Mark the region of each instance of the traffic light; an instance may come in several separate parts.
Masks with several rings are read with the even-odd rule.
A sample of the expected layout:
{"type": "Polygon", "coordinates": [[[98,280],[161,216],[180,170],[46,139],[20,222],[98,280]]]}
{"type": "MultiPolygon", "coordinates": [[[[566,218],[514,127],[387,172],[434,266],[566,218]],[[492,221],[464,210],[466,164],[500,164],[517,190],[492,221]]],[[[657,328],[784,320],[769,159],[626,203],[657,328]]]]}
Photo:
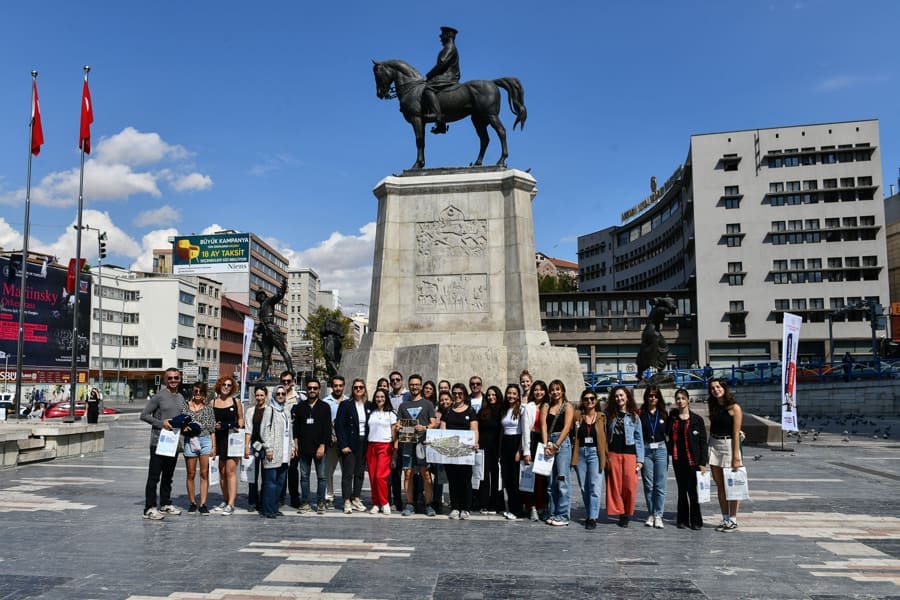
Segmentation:
{"type": "Polygon", "coordinates": [[[101,260],[107,257],[107,236],[106,232],[104,232],[98,236],[98,247],[99,257],[101,260]]]}

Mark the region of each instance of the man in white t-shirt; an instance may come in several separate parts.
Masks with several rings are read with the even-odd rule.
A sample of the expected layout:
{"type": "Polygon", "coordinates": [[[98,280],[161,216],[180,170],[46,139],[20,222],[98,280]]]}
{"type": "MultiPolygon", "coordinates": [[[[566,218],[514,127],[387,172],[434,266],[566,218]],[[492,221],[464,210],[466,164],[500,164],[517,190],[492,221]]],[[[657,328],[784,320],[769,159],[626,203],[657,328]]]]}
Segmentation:
{"type": "Polygon", "coordinates": [[[480,411],[484,399],[482,389],[483,383],[481,377],[477,376],[472,376],[469,381],[469,387],[470,393],[469,400],[469,404],[476,414],[480,411]]]}

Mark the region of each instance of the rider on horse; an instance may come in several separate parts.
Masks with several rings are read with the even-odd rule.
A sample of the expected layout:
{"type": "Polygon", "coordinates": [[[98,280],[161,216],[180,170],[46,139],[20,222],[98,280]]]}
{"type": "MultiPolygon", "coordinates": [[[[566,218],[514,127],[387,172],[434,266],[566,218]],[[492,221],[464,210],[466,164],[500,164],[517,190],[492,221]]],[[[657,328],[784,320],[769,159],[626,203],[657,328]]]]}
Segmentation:
{"type": "Polygon", "coordinates": [[[459,56],[455,44],[455,38],[458,32],[455,28],[447,27],[441,27],[441,33],[440,37],[443,47],[437,58],[437,64],[426,74],[426,85],[422,96],[427,98],[433,107],[435,118],[435,125],[430,131],[435,134],[446,133],[448,129],[443,116],[437,93],[460,82],[459,56]]]}

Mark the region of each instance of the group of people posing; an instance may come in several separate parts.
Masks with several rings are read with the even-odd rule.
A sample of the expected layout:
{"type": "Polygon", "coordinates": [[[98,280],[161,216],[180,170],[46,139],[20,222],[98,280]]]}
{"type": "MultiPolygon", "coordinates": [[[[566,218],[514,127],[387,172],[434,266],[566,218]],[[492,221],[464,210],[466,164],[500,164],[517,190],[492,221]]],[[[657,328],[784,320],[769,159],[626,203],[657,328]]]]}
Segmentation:
{"type": "Polygon", "coordinates": [[[639,474],[649,514],[644,525],[662,529],[669,460],[678,485],[677,528],[702,529],[703,523],[697,492],[697,474],[710,466],[722,515],[717,531],[737,530],[738,502],[725,499],[724,470],[740,468],[742,413],[725,381],[713,378],[708,385],[709,437],[703,418],[691,411],[688,391],[679,388],[674,395],[675,408],[668,412],[661,389],[646,386],[640,408],[630,388],[619,386],[610,391],[605,407],[594,390],[583,390],[577,406],[567,398],[564,382],[535,380],[524,370],[516,384],[486,387],[477,375],[466,384],[424,380],[418,373],[405,378],[397,371],[379,380],[370,395],[364,380],[353,379],[346,397],[344,377],[332,377],[330,394],[323,398],[320,381],[308,381],[303,394],[294,384],[294,374],[286,370],[272,391],[261,385],[254,388],[254,401],[245,407],[236,397],[236,382],[226,375],[214,384],[215,397],[208,401],[206,384],[194,383],[190,400],[177,393],[182,378],[176,368],[166,371],[166,387],[149,400],[140,417],[153,426],[144,516],[155,521],[182,511],[171,502],[172,477],[177,458],[156,454],[160,430],[181,428],[187,479],[188,512],[234,514],[239,470],[242,461],[248,475],[248,508],[274,520],[288,504],[301,513],[323,513],[336,507],[332,484],[337,466],[341,467],[341,504],[344,513],[365,512],[389,515],[394,508],[406,517],[420,511],[431,518],[444,513],[444,485],[449,489],[449,519],[469,519],[472,510],[566,527],[570,523],[571,473],[574,468],[585,511],[584,527],[595,530],[600,514],[601,495],[605,486],[606,513],[626,528],[634,514],[639,474]],[[473,478],[473,465],[427,463],[425,449],[427,429],[472,430],[476,447],[483,455],[480,478],[473,478]],[[217,457],[223,501],[212,509],[207,507],[210,457],[217,457]],[[229,436],[242,431],[244,456],[228,456],[229,436]],[[553,460],[547,476],[533,473],[535,463],[553,460]],[[413,439],[399,436],[401,423],[415,423],[413,439]],[[367,473],[371,490],[370,506],[364,504],[361,490],[367,473]],[[199,466],[199,500],[195,488],[199,466]],[[313,495],[312,471],[317,479],[313,495]]]}

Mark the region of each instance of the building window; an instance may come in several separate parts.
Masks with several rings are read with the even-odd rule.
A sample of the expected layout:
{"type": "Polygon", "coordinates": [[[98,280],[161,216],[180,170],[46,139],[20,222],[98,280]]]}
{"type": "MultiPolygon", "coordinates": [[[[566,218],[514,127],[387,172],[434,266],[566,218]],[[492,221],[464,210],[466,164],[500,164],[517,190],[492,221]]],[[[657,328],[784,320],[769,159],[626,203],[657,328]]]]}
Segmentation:
{"type": "Polygon", "coordinates": [[[179,291],[179,301],[185,304],[192,305],[194,304],[195,296],[191,294],[184,291],[179,291]]]}
{"type": "Polygon", "coordinates": [[[780,311],[785,311],[789,310],[790,306],[790,301],[787,299],[775,299],[775,310],[780,311]]]}
{"type": "Polygon", "coordinates": [[[741,233],[741,229],[740,224],[734,223],[736,224],[726,224],[726,233],[725,240],[728,247],[736,247],[741,246],[743,236],[741,233]]]}
{"type": "Polygon", "coordinates": [[[768,165],[769,168],[781,168],[784,163],[783,158],[780,151],[770,151],[767,157],[768,165]]]}
{"type": "Polygon", "coordinates": [[[185,326],[192,327],[194,324],[194,317],[179,312],[178,319],[178,323],[185,326]]]}
{"type": "Polygon", "coordinates": [[[728,262],[728,286],[739,286],[743,285],[745,274],[743,271],[742,262],[728,262]]]}
{"type": "Polygon", "coordinates": [[[744,301],[729,301],[729,336],[742,336],[746,335],[746,330],[745,323],[746,313],[744,310],[744,301]]]}

